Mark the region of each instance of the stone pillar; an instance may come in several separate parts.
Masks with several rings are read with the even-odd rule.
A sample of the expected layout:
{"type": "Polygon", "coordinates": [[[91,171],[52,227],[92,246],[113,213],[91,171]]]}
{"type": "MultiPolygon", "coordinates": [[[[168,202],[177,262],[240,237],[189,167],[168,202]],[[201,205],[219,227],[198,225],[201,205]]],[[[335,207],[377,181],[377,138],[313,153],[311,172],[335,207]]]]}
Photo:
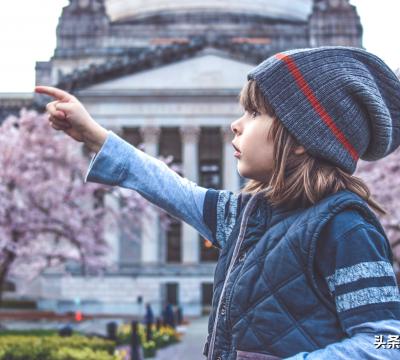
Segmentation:
{"type": "MultiPolygon", "coordinates": [[[[159,224],[159,217],[155,209],[149,209],[148,216],[144,217],[142,222],[141,253],[141,259],[142,263],[157,263],[159,260],[159,233],[160,229],[159,224]]],[[[152,126],[146,126],[139,129],[143,138],[144,149],[147,154],[154,157],[158,156],[159,140],[159,136],[162,130],[158,127],[152,126]]]]}
{"type": "MultiPolygon", "coordinates": [[[[182,159],[183,176],[196,183],[199,181],[198,171],[199,167],[198,162],[198,144],[200,133],[200,128],[195,126],[184,126],[180,128],[182,139],[183,154],[182,159]]],[[[183,263],[190,264],[198,263],[199,259],[199,252],[200,248],[199,241],[199,234],[193,227],[183,222],[182,225],[182,237],[183,263]]]]}
{"type": "Polygon", "coordinates": [[[222,162],[223,170],[222,168],[223,184],[223,189],[232,191],[233,192],[237,192],[240,187],[240,180],[239,175],[237,171],[237,159],[233,156],[234,150],[231,143],[233,139],[234,135],[229,125],[224,127],[221,127],[221,133],[223,141],[222,152],[222,162]]]}
{"type": "MultiPolygon", "coordinates": [[[[107,221],[108,225],[105,230],[105,238],[109,246],[110,250],[107,255],[113,264],[119,264],[121,260],[120,257],[120,242],[121,234],[119,225],[112,214],[108,215],[109,219],[107,221]]],[[[111,195],[107,194],[104,198],[104,202],[106,206],[111,208],[118,213],[119,207],[119,203],[117,199],[111,195]]],[[[106,128],[112,131],[116,134],[120,136],[122,133],[122,127],[118,126],[110,126],[106,128]]]]}

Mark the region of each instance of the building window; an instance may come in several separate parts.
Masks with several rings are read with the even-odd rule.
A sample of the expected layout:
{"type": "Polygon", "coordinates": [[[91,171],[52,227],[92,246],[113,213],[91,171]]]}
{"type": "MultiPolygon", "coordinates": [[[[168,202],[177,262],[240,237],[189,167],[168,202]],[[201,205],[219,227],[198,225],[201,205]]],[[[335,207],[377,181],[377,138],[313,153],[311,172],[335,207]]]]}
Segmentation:
{"type": "Polygon", "coordinates": [[[121,137],[126,141],[132,145],[136,147],[143,143],[143,139],[141,135],[140,131],[138,127],[123,127],[121,137]]]}
{"type": "Polygon", "coordinates": [[[220,162],[221,161],[202,161],[200,164],[200,182],[201,186],[208,188],[212,188],[217,189],[221,188],[220,162]]]}
{"type": "Polygon", "coordinates": [[[179,284],[177,283],[167,283],[165,284],[166,290],[166,299],[165,297],[166,304],[177,305],[178,305],[179,301],[178,293],[179,289],[179,284]]]}
{"type": "Polygon", "coordinates": [[[181,165],[182,161],[182,142],[180,133],[178,127],[164,127],[166,128],[161,128],[161,132],[159,140],[159,155],[165,157],[172,156],[173,158],[172,163],[169,164],[169,166],[174,165],[181,165]]]}
{"type": "Polygon", "coordinates": [[[203,262],[215,262],[218,260],[219,254],[219,250],[215,247],[212,245],[211,241],[208,240],[199,235],[200,256],[200,261],[203,262]]]}
{"type": "Polygon", "coordinates": [[[222,137],[219,127],[203,127],[201,131],[199,142],[199,182],[201,186],[208,188],[221,189],[222,185],[221,163],[222,149],[222,137]]]}
{"type": "Polygon", "coordinates": [[[202,307],[202,311],[203,315],[206,314],[210,313],[212,307],[213,291],[213,283],[202,283],[201,286],[202,307]]]}
{"type": "Polygon", "coordinates": [[[166,253],[166,259],[167,263],[180,263],[182,260],[181,232],[181,224],[182,223],[170,216],[171,223],[167,231],[166,238],[167,238],[166,245],[167,246],[166,253]]]}
{"type": "MultiPolygon", "coordinates": [[[[159,139],[159,156],[166,157],[172,156],[172,162],[167,165],[171,166],[176,165],[180,166],[182,159],[182,142],[180,132],[178,127],[162,127],[159,139]]],[[[181,230],[182,226],[181,222],[168,215],[171,222],[170,226],[166,233],[166,263],[182,263],[182,251],[181,230]]]]}

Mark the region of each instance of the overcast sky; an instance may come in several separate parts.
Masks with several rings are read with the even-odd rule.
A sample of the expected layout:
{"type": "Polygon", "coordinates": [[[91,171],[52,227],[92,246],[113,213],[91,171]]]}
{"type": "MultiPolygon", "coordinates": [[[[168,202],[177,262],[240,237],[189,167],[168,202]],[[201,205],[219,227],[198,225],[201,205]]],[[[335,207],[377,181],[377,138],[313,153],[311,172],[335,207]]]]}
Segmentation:
{"type": "MultiPolygon", "coordinates": [[[[18,0],[6,1],[2,0],[0,4],[0,43],[1,47],[0,66],[0,92],[32,92],[34,85],[34,73],[35,61],[47,61],[52,56],[56,43],[55,29],[63,6],[68,5],[68,0],[18,0]]],[[[351,0],[352,4],[356,5],[364,28],[364,34],[363,43],[365,48],[381,57],[393,69],[400,68],[400,0],[351,0]]]]}

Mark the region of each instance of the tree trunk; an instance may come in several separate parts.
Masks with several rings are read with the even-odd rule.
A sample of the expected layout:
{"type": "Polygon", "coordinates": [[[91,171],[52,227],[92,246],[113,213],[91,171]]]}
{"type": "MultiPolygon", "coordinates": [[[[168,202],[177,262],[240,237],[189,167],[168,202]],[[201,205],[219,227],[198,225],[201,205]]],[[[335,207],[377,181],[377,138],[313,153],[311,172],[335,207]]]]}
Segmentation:
{"type": "Polygon", "coordinates": [[[12,264],[16,257],[15,253],[10,251],[6,251],[5,256],[5,260],[0,266],[0,306],[1,306],[3,299],[3,294],[5,289],[5,285],[11,264],[12,264]]]}

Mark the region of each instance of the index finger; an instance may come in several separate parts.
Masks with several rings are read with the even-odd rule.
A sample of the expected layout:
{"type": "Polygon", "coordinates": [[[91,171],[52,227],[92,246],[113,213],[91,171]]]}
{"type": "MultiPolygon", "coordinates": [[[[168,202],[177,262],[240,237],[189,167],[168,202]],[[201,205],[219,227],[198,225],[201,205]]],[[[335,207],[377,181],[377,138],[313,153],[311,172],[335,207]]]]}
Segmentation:
{"type": "Polygon", "coordinates": [[[48,95],[53,97],[61,101],[67,101],[72,100],[73,96],[65,91],[54,87],[44,86],[36,86],[35,88],[35,92],[48,95]]]}

